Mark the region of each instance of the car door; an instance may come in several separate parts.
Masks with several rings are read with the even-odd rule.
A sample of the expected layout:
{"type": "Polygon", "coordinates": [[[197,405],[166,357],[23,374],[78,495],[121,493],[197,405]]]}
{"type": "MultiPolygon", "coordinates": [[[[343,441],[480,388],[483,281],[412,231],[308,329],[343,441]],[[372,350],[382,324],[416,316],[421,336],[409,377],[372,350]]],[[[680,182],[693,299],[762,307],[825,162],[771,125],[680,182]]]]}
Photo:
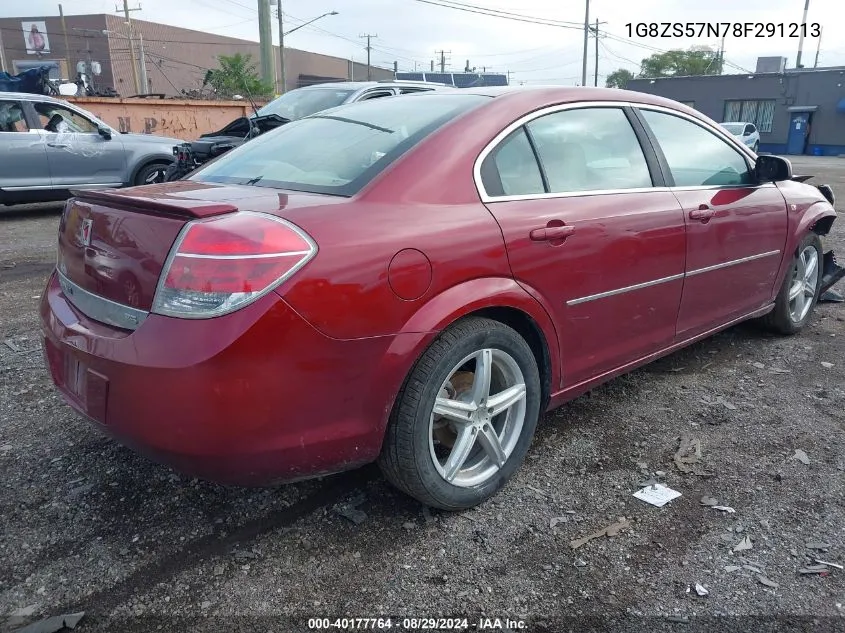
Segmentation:
{"type": "Polygon", "coordinates": [[[642,106],[638,110],[654,139],[661,158],[665,162],[670,188],[682,206],[687,229],[686,267],[683,293],[678,319],[678,340],[684,340],[743,316],[769,303],[786,241],[787,225],[786,201],[774,183],[756,184],[752,160],[722,136],[701,122],[677,112],[642,106]]]}
{"type": "Polygon", "coordinates": [[[627,109],[618,105],[572,104],[535,112],[502,132],[483,158],[479,168],[481,197],[502,228],[513,273],[517,281],[545,305],[554,319],[561,343],[562,370],[565,387],[572,387],[641,358],[672,343],[681,296],[684,267],[684,219],[676,198],[662,186],[662,176],[655,158],[637,121],[627,109]]]}
{"type": "Polygon", "coordinates": [[[45,143],[38,133],[33,131],[27,121],[25,103],[16,100],[0,99],[0,189],[9,192],[43,189],[49,189],[52,184],[45,143]]]}
{"type": "Polygon", "coordinates": [[[107,140],[98,132],[98,124],[75,110],[56,103],[39,101],[32,103],[41,125],[54,187],[89,186],[119,186],[128,180],[126,173],[126,160],[123,144],[118,134],[107,140]]]}

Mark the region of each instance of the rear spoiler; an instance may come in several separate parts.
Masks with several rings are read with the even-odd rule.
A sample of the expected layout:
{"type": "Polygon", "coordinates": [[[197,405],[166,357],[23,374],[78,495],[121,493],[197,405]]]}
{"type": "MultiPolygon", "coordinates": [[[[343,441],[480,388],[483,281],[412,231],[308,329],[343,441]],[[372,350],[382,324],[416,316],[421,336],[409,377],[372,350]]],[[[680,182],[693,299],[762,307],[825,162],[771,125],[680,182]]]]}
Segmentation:
{"type": "Polygon", "coordinates": [[[103,190],[71,190],[70,194],[75,200],[106,204],[117,208],[144,213],[163,214],[194,219],[200,219],[237,212],[239,207],[231,204],[182,198],[174,196],[182,189],[189,191],[198,189],[197,185],[186,181],[165,183],[166,188],[156,185],[145,185],[143,189],[133,188],[122,190],[107,189],[103,190]]]}

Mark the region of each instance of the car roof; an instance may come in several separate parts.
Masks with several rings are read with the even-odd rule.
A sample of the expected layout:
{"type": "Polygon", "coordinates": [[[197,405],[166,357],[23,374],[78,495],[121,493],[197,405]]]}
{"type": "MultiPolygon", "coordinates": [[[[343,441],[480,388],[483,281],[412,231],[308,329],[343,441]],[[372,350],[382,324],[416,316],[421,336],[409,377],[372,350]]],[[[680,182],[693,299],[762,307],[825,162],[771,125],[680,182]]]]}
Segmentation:
{"type": "Polygon", "coordinates": [[[63,105],[64,102],[53,98],[47,95],[31,93],[9,92],[0,92],[0,100],[8,100],[45,101],[63,105]]]}
{"type": "Polygon", "coordinates": [[[299,88],[298,90],[306,90],[326,88],[331,89],[343,89],[358,90],[366,88],[384,86],[384,87],[397,86],[406,86],[410,87],[419,86],[423,87],[427,86],[435,88],[439,87],[444,88],[448,88],[452,87],[447,84],[443,84],[435,82],[391,80],[383,81],[358,81],[336,82],[328,82],[310,85],[299,88]]]}

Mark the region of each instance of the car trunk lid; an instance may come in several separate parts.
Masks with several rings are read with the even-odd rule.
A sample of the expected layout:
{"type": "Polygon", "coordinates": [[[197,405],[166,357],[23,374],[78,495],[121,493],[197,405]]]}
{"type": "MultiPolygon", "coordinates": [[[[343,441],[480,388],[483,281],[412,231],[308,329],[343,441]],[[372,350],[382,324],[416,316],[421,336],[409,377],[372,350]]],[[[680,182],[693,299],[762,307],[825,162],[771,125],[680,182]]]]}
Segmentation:
{"type": "Polygon", "coordinates": [[[75,191],[60,220],[57,265],[65,292],[71,302],[89,317],[123,327],[130,327],[126,319],[113,317],[122,308],[130,308],[142,316],[151,309],[158,284],[170,251],[184,226],[190,221],[206,219],[246,210],[286,215],[283,211],[340,201],[336,197],[288,192],[260,187],[212,184],[189,181],[177,181],[162,184],[116,190],[75,191]]]}

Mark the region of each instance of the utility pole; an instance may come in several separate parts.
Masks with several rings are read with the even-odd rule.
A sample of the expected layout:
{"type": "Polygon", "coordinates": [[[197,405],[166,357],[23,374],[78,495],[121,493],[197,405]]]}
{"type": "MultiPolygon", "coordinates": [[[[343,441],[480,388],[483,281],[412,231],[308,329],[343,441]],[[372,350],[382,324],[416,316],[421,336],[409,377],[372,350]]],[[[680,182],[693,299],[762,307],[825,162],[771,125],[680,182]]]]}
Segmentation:
{"type": "Polygon", "coordinates": [[[435,51],[435,55],[439,55],[440,59],[440,72],[445,74],[446,60],[446,53],[451,54],[451,51],[446,51],[440,50],[442,51],[435,51]]]}
{"type": "Polygon", "coordinates": [[[259,37],[260,41],[260,59],[261,65],[262,79],[266,84],[275,85],[275,67],[272,43],[272,32],[271,21],[270,0],[258,0],[259,37]]]}
{"type": "Polygon", "coordinates": [[[372,80],[371,64],[371,38],[376,38],[379,36],[376,34],[365,34],[358,36],[361,38],[366,38],[367,42],[366,50],[367,52],[367,80],[370,81],[372,80]]]}
{"type": "Polygon", "coordinates": [[[723,33],[720,46],[718,57],[718,74],[723,75],[725,52],[725,38],[727,34],[723,33]]]}
{"type": "Polygon", "coordinates": [[[142,32],[139,32],[139,48],[140,80],[143,88],[140,94],[146,95],[149,90],[149,86],[147,74],[143,36],[142,32]]]}
{"type": "Polygon", "coordinates": [[[589,20],[589,0],[585,0],[586,9],[585,10],[584,30],[583,41],[582,74],[581,85],[586,87],[587,69],[588,43],[588,39],[590,27],[589,20]]]}
{"type": "Polygon", "coordinates": [[[596,19],[595,24],[595,58],[594,81],[594,86],[597,87],[598,85],[598,77],[599,55],[599,21],[600,20],[596,19]]]}
{"type": "Polygon", "coordinates": [[[818,67],[818,63],[820,50],[820,46],[823,29],[823,26],[820,26],[819,35],[817,43],[817,48],[815,56],[814,66],[812,67],[816,68],[818,67]]]}
{"type": "Polygon", "coordinates": [[[4,49],[2,37],[2,29],[0,29],[0,72],[5,72],[7,69],[4,49]]]}
{"type": "MultiPolygon", "coordinates": [[[[130,53],[131,67],[136,93],[141,94],[142,92],[139,83],[139,78],[136,63],[136,56],[134,48],[134,42],[132,36],[132,28],[130,12],[140,10],[140,6],[133,9],[129,9],[128,0],[123,0],[123,9],[126,21],[129,31],[129,37],[128,37],[130,53]]],[[[119,10],[116,6],[116,11],[120,11],[119,10]]]]}
{"type": "Polygon", "coordinates": [[[803,49],[804,35],[804,30],[806,27],[807,16],[809,3],[809,0],[805,0],[803,15],[800,34],[799,39],[799,44],[797,56],[796,61],[796,68],[802,68],[801,62],[803,49]]]}
{"type": "MultiPolygon", "coordinates": [[[[64,14],[62,4],[59,4],[58,6],[60,18],[61,21],[64,40],[65,52],[66,57],[70,60],[70,51],[68,39],[67,28],[64,14]]],[[[70,69],[68,69],[68,78],[70,78],[70,69]]],[[[0,49],[0,58],[2,58],[2,52],[0,49]]]]}
{"type": "Polygon", "coordinates": [[[507,71],[507,82],[509,86],[511,82],[511,76],[513,73],[513,71],[507,71]]]}
{"type": "Polygon", "coordinates": [[[285,64],[284,41],[283,13],[282,8],[282,0],[276,0],[279,35],[280,67],[280,90],[279,94],[284,94],[286,91],[286,71],[285,64]]]}

